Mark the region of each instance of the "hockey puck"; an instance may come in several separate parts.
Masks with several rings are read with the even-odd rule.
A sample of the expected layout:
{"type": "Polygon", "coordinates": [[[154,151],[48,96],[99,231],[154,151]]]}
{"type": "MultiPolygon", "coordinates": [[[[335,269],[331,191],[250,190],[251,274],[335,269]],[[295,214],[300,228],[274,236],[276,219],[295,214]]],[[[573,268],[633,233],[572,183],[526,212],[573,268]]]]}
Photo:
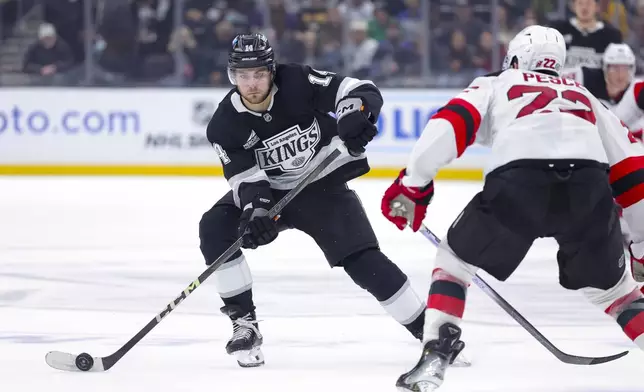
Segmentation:
{"type": "Polygon", "coordinates": [[[94,361],[92,357],[87,353],[80,353],[76,358],[75,363],[77,368],[82,371],[88,371],[93,367],[94,363],[94,361]]]}

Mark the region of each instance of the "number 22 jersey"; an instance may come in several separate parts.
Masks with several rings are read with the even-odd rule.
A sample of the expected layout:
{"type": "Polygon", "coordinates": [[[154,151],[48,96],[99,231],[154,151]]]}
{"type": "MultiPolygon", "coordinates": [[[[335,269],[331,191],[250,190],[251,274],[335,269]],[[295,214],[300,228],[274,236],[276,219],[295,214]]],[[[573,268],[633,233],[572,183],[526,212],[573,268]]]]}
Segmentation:
{"type": "Polygon", "coordinates": [[[630,133],[623,123],[581,84],[573,80],[541,73],[510,69],[503,72],[477,78],[465,89],[439,110],[429,121],[408,160],[407,175],[403,179],[404,186],[424,186],[432,180],[440,168],[462,155],[466,148],[475,142],[491,148],[488,171],[523,160],[591,160],[610,166],[610,181],[616,201],[624,208],[624,215],[633,231],[644,240],[644,187],[644,148],[630,133]]]}

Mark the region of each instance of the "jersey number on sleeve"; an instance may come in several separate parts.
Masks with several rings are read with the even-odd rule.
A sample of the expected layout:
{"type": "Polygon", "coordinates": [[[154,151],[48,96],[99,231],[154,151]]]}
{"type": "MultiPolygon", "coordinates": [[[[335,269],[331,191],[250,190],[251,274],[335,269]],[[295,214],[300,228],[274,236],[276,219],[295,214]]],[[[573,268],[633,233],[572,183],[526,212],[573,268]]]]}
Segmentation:
{"type": "MultiPolygon", "coordinates": [[[[514,85],[508,91],[507,96],[509,100],[517,99],[528,93],[538,93],[532,102],[523,107],[515,117],[518,118],[531,114],[538,110],[544,109],[555,99],[559,97],[559,91],[553,88],[545,86],[521,85],[514,85]]],[[[571,90],[563,90],[560,97],[573,103],[580,103],[587,107],[587,109],[566,109],[560,108],[559,112],[569,113],[592,123],[596,124],[596,117],[592,110],[592,106],[589,98],[579,91],[571,90]]],[[[545,110],[544,113],[551,112],[553,110],[545,110]]]]}

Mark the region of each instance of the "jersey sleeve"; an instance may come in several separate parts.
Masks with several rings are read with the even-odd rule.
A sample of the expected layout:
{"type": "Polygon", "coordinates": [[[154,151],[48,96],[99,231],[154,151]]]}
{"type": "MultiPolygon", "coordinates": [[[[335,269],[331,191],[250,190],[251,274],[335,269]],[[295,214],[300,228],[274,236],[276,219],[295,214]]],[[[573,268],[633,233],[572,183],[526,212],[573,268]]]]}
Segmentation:
{"type": "Polygon", "coordinates": [[[252,149],[246,149],[242,143],[231,133],[235,130],[230,127],[220,125],[224,123],[218,121],[214,115],[207,128],[207,136],[222,164],[224,175],[228,182],[232,190],[235,203],[238,207],[243,209],[247,206],[252,203],[255,198],[260,197],[272,200],[272,194],[270,189],[270,185],[266,172],[260,169],[256,161],[255,155],[252,149]]]}
{"type": "Polygon", "coordinates": [[[636,81],[633,86],[632,91],[632,97],[625,97],[622,99],[629,99],[628,109],[620,111],[620,116],[624,122],[632,131],[636,131],[641,120],[644,115],[644,81],[636,81]]]}
{"type": "Polygon", "coordinates": [[[406,176],[402,179],[404,186],[425,186],[435,177],[439,169],[462,155],[468,146],[474,143],[478,136],[482,140],[489,139],[486,117],[492,98],[493,86],[492,82],[493,78],[486,76],[477,78],[465,89],[440,109],[428,122],[413,149],[406,168],[406,176]],[[480,130],[483,134],[477,135],[480,130]]]}
{"type": "Polygon", "coordinates": [[[383,99],[379,90],[372,81],[343,76],[330,72],[316,70],[308,66],[302,66],[302,70],[306,76],[311,93],[314,108],[326,113],[331,112],[335,113],[338,102],[343,98],[349,96],[362,98],[366,106],[370,113],[370,118],[374,124],[377,120],[383,104],[383,99]]]}
{"type": "Polygon", "coordinates": [[[601,104],[598,100],[593,97],[593,109],[596,114],[598,128],[610,167],[609,179],[616,202],[623,208],[623,215],[632,233],[632,239],[636,242],[644,242],[644,148],[632,135],[623,122],[601,104]]]}

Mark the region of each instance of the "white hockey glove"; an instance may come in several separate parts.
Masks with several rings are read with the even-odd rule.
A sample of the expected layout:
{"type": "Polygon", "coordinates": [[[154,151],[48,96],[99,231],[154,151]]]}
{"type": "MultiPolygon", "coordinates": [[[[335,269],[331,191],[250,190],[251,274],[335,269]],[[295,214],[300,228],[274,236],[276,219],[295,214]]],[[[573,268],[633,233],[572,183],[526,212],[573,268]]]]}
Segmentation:
{"type": "Polygon", "coordinates": [[[638,243],[631,243],[629,250],[631,258],[631,269],[634,279],[638,282],[644,282],[644,242],[640,242],[638,243]]]}

